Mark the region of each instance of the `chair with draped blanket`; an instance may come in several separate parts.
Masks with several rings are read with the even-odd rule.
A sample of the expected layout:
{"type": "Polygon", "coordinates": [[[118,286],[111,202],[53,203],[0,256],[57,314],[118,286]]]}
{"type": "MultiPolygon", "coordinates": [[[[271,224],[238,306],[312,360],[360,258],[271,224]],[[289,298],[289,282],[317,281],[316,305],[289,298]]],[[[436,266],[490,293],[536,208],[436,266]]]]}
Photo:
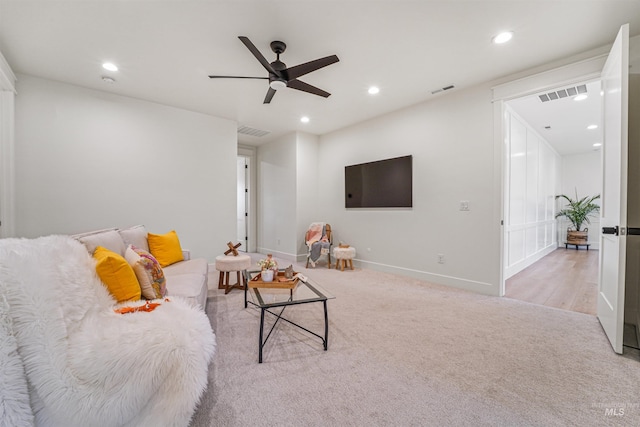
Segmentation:
{"type": "Polygon", "coordinates": [[[323,255],[328,256],[328,262],[327,267],[331,269],[331,256],[332,234],[330,225],[322,222],[314,222],[309,227],[305,235],[305,243],[308,249],[306,268],[308,268],[310,263],[314,267],[319,258],[323,255]]]}

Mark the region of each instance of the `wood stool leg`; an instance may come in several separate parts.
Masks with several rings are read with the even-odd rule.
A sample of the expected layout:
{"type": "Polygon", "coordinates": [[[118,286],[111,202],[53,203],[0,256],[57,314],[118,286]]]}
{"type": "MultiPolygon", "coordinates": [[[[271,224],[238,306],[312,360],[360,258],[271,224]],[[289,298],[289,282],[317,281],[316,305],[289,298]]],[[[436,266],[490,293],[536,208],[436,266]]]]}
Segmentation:
{"type": "Polygon", "coordinates": [[[229,272],[225,272],[225,294],[228,294],[229,290],[230,292],[229,281],[229,272]]]}
{"type": "Polygon", "coordinates": [[[329,270],[331,267],[331,256],[330,252],[326,255],[328,255],[328,263],[327,265],[329,270]]]}
{"type": "Polygon", "coordinates": [[[349,259],[349,265],[351,270],[355,269],[353,267],[352,259],[349,259]]]}
{"type": "Polygon", "coordinates": [[[219,277],[218,289],[222,289],[226,288],[224,286],[223,278],[224,280],[224,272],[220,270],[219,277]]]}

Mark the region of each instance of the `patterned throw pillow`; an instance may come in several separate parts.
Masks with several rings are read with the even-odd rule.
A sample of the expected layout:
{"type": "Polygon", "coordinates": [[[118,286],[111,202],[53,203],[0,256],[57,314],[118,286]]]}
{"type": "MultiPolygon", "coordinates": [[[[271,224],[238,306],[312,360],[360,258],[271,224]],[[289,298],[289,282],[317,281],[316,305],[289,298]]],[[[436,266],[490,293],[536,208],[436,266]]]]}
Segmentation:
{"type": "Polygon", "coordinates": [[[125,258],[134,271],[140,285],[142,296],[146,299],[156,299],[166,297],[166,282],[162,268],[156,259],[148,252],[129,244],[125,252],[125,258]]]}

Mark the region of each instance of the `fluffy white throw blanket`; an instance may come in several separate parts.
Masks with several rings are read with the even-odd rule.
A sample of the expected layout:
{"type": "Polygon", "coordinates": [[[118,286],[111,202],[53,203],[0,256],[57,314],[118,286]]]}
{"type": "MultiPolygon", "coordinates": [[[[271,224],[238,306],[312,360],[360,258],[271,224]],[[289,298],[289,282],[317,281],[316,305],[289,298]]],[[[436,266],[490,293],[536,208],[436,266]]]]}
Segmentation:
{"type": "Polygon", "coordinates": [[[207,382],[208,365],[215,351],[215,338],[208,319],[201,310],[178,298],[172,298],[151,312],[115,313],[116,304],[96,274],[94,261],[82,244],[69,236],[49,236],[36,239],[0,239],[0,290],[5,297],[19,354],[28,380],[30,400],[37,426],[187,426],[207,382]]]}

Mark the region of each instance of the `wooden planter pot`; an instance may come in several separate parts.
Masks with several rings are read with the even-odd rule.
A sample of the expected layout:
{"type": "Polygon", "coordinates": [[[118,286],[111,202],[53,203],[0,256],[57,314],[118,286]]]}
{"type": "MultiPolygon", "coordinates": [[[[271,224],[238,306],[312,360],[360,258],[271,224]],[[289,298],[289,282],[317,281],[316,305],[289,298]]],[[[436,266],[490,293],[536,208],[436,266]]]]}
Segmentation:
{"type": "Polygon", "coordinates": [[[584,245],[588,243],[588,229],[585,228],[583,231],[577,231],[569,229],[567,231],[567,244],[575,244],[584,245]]]}

